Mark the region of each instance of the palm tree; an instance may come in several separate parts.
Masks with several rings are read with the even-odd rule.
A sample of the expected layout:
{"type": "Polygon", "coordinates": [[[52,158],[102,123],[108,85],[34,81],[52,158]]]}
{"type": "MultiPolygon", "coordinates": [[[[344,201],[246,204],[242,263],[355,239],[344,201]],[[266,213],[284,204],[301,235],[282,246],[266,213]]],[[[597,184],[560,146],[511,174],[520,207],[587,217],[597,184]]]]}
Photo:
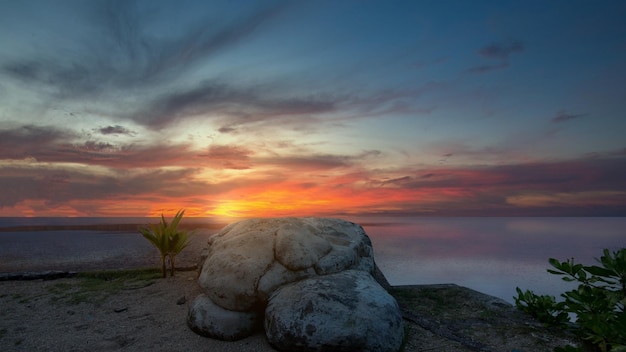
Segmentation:
{"type": "Polygon", "coordinates": [[[170,269],[171,276],[174,276],[175,266],[175,256],[188,246],[191,233],[185,230],[178,230],[177,227],[181,220],[184,214],[184,210],[179,210],[174,217],[171,223],[168,224],[162,213],[160,223],[155,225],[151,224],[146,227],[139,229],[142,235],[160,251],[162,274],[165,279],[166,276],[166,260],[169,256],[170,262],[170,269]]]}
{"type": "Polygon", "coordinates": [[[170,268],[171,276],[174,276],[175,268],[175,258],[177,254],[178,254],[189,245],[192,233],[185,230],[178,230],[176,229],[185,211],[183,210],[177,213],[172,222],[170,226],[171,232],[168,237],[168,253],[170,260],[170,268]]]}

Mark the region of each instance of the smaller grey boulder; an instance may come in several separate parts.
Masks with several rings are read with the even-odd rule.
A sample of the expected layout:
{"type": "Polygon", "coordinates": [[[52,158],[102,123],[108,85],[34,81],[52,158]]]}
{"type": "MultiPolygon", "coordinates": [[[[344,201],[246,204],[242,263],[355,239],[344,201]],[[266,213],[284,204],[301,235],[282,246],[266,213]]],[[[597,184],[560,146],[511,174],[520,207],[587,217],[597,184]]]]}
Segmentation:
{"type": "Polygon", "coordinates": [[[395,352],[399,350],[403,340],[404,332],[401,313],[396,301],[387,291],[380,286],[369,273],[357,270],[349,270],[338,273],[306,279],[281,287],[272,294],[265,312],[264,326],[268,340],[276,349],[283,351],[368,351],[395,352]]]}
{"type": "Polygon", "coordinates": [[[188,312],[187,323],[190,328],[195,332],[201,335],[221,340],[232,341],[240,339],[251,335],[256,328],[260,327],[261,321],[261,315],[256,312],[245,312],[231,311],[223,308],[215,304],[210,298],[205,295],[199,295],[192,303],[188,312]]]}

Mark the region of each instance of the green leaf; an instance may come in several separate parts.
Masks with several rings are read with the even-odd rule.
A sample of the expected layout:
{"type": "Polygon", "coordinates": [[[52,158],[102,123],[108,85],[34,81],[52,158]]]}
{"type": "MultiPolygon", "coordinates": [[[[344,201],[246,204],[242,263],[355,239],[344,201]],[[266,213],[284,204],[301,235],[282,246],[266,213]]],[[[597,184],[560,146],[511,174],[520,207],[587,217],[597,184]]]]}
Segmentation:
{"type": "Polygon", "coordinates": [[[549,258],[549,263],[554,267],[558,269],[561,269],[561,264],[557,259],[553,258],[549,258]]]}
{"type": "Polygon", "coordinates": [[[553,270],[551,269],[547,269],[547,272],[553,274],[557,275],[561,275],[565,274],[564,272],[560,271],[553,270]]]}

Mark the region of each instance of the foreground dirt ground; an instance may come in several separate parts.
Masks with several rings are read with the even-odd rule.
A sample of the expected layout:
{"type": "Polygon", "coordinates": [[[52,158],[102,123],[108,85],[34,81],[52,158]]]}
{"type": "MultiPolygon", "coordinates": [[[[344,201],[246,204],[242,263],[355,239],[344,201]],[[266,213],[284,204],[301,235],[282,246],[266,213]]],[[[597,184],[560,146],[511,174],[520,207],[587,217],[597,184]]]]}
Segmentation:
{"type": "MultiPolygon", "coordinates": [[[[199,336],[189,330],[185,323],[188,305],[200,292],[195,280],[196,271],[178,272],[176,277],[164,279],[154,278],[154,274],[117,278],[69,278],[53,280],[13,281],[0,281],[0,351],[214,351],[274,351],[261,332],[249,338],[235,342],[224,342],[199,336]]],[[[404,311],[407,337],[404,351],[552,351],[555,346],[563,346],[574,341],[558,332],[550,331],[501,300],[455,285],[394,286],[391,292],[397,299],[404,311]]]]}

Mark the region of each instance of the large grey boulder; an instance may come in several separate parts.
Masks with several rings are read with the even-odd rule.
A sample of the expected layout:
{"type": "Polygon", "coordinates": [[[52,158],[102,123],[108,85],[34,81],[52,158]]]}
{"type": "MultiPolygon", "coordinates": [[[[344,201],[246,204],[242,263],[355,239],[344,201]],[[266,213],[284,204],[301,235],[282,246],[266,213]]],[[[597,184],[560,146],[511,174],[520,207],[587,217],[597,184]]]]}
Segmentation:
{"type": "MultiPolygon", "coordinates": [[[[384,285],[389,285],[375,265],[371,241],[361,226],[344,220],[323,218],[273,218],[244,220],[227,226],[210,238],[204,260],[201,264],[198,282],[205,293],[190,306],[187,322],[191,329],[203,335],[226,340],[241,338],[252,332],[256,321],[262,317],[269,302],[274,307],[281,306],[284,299],[292,314],[301,315],[300,307],[293,304],[291,296],[285,294],[275,295],[278,290],[295,283],[304,285],[311,280],[325,279],[325,283],[340,290],[346,289],[346,300],[355,302],[359,310],[350,322],[362,326],[354,329],[347,337],[361,336],[375,328],[386,329],[365,319],[366,308],[371,307],[370,316],[377,316],[383,309],[396,310],[398,317],[400,313],[395,301],[376,281],[384,285]]],[[[383,332],[382,336],[393,338],[390,345],[395,347],[396,326],[395,322],[387,327],[395,332],[383,332]]],[[[322,310],[326,304],[337,305],[320,295],[317,304],[311,296],[311,304],[316,304],[322,310]]],[[[294,333],[287,330],[281,330],[275,325],[272,336],[287,336],[294,333]]],[[[323,325],[318,327],[311,322],[305,330],[317,329],[324,330],[323,325]]],[[[363,346],[378,346],[369,337],[363,346]]],[[[330,317],[315,322],[326,325],[330,317]]],[[[289,314],[284,308],[279,317],[289,314]]],[[[272,316],[279,312],[272,307],[272,316]]],[[[337,309],[330,307],[332,313],[337,309]]],[[[281,317],[275,321],[284,321],[281,317]]],[[[387,323],[393,320],[385,318],[387,323]]],[[[282,341],[275,344],[280,347],[282,341]]]]}
{"type": "Polygon", "coordinates": [[[333,273],[354,268],[372,273],[375,267],[372,248],[370,239],[359,225],[339,219],[315,218],[272,218],[268,219],[250,219],[231,224],[209,239],[209,251],[207,259],[203,263],[198,283],[206,290],[206,294],[218,305],[229,310],[245,311],[266,305],[268,296],[274,289],[288,283],[308,277],[333,273]]]}
{"type": "Polygon", "coordinates": [[[401,314],[396,301],[367,272],[350,270],[339,273],[311,278],[284,286],[274,292],[270,298],[265,313],[264,325],[268,341],[277,349],[287,351],[398,351],[401,346],[404,334],[401,314]]]}

